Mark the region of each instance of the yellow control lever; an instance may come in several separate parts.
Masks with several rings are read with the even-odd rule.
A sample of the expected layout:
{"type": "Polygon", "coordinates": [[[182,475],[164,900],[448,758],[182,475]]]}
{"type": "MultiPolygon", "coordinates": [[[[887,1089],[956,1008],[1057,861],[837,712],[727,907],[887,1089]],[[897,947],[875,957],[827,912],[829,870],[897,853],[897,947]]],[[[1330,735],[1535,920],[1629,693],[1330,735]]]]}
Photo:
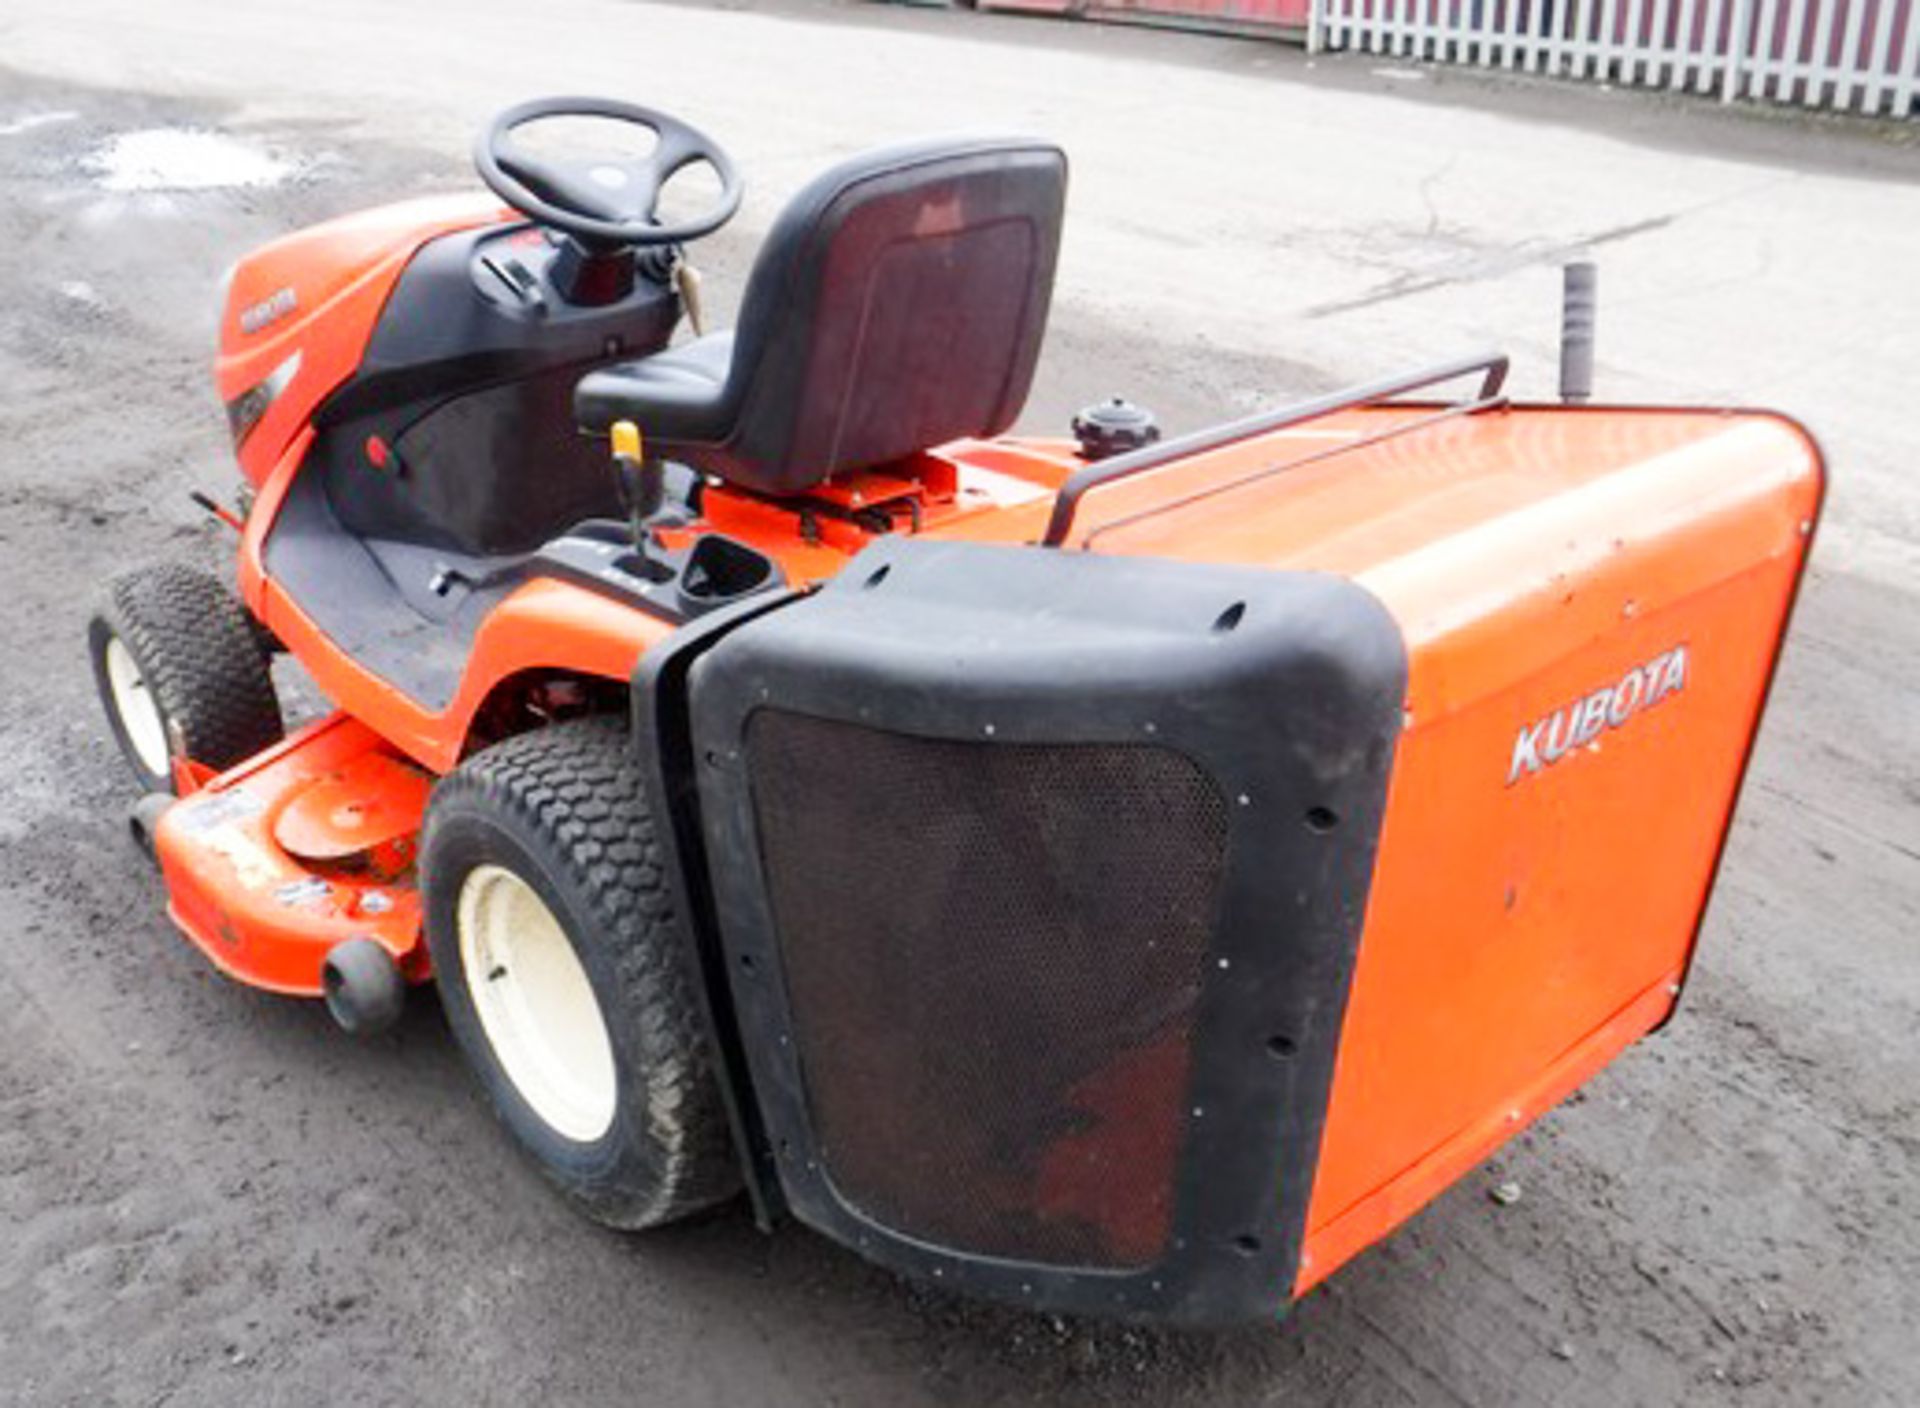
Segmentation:
{"type": "Polygon", "coordinates": [[[629,420],[621,420],[613,423],[610,429],[612,453],[617,458],[629,459],[637,462],[642,459],[643,441],[639,429],[635,423],[629,420]]]}

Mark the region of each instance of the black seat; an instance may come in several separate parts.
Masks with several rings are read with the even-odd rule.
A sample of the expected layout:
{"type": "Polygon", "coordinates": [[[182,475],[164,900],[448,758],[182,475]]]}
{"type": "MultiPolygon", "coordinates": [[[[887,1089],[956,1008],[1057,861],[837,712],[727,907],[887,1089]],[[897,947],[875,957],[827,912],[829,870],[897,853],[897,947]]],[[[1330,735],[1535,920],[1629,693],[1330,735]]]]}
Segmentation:
{"type": "Polygon", "coordinates": [[[583,429],[602,434],[618,419],[634,420],[653,451],[767,495],[799,493],[838,472],[882,464],[956,437],[997,435],[1016,419],[1030,387],[1048,313],[1064,205],[1066,160],[1059,148],[1021,139],[928,142],[876,151],[845,162],[810,183],[781,214],[755,262],[736,327],[639,360],[593,371],[579,382],[574,409],[583,429]]]}

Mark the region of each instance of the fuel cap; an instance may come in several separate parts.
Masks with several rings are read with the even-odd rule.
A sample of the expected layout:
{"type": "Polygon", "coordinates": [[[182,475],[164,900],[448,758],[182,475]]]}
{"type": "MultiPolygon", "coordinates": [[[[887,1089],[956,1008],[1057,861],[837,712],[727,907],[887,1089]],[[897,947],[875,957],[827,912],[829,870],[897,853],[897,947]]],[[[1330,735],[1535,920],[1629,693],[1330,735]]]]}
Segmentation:
{"type": "Polygon", "coordinates": [[[1071,426],[1082,457],[1090,462],[1138,449],[1159,440],[1160,431],[1156,418],[1150,410],[1117,396],[1088,407],[1074,416],[1071,426]]]}

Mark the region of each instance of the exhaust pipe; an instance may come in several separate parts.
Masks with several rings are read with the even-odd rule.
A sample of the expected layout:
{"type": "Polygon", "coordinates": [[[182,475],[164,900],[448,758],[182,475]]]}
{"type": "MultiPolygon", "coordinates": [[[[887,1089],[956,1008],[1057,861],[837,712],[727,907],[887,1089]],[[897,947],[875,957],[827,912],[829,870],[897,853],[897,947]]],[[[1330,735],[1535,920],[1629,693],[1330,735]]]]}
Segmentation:
{"type": "Polygon", "coordinates": [[[1597,283],[1597,267],[1593,261],[1574,261],[1563,266],[1563,299],[1560,352],[1560,395],[1563,402],[1582,405],[1591,399],[1593,389],[1597,283]]]}
{"type": "Polygon", "coordinates": [[[129,832],[134,842],[151,862],[159,863],[154,838],[160,816],[178,800],[174,795],[155,791],[146,795],[133,805],[127,816],[129,832]]]}

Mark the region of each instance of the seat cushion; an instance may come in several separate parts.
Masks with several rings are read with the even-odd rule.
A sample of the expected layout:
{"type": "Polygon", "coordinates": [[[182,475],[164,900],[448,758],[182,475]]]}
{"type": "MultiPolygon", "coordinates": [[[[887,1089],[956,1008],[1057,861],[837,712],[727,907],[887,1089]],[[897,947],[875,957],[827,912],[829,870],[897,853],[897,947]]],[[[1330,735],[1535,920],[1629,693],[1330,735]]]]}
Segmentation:
{"type": "Polygon", "coordinates": [[[594,371],[581,380],[576,391],[575,412],[583,427],[600,431],[621,419],[633,419],[647,439],[669,442],[705,442],[725,438],[732,409],[722,401],[734,348],[734,331],[718,331],[646,357],[594,371]]]}

